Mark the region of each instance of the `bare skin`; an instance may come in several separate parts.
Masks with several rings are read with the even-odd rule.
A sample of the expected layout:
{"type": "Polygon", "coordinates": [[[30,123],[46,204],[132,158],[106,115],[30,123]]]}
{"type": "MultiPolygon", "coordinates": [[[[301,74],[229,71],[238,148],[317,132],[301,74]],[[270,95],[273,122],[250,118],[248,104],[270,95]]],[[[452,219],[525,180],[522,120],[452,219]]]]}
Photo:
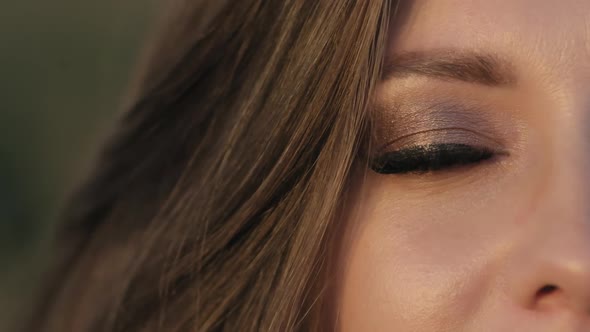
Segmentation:
{"type": "Polygon", "coordinates": [[[410,7],[400,9],[400,19],[392,26],[388,57],[392,70],[382,81],[378,89],[375,108],[376,130],[375,155],[420,146],[459,144],[493,151],[491,158],[414,173],[410,168],[390,174],[360,170],[350,191],[345,229],[339,257],[338,331],[396,331],[411,332],[434,331],[493,331],[544,332],[590,331],[590,130],[590,0],[415,0],[410,7]],[[469,69],[461,75],[445,72],[444,68],[459,68],[467,62],[469,69]],[[482,74],[481,58],[490,72],[482,74]]]}

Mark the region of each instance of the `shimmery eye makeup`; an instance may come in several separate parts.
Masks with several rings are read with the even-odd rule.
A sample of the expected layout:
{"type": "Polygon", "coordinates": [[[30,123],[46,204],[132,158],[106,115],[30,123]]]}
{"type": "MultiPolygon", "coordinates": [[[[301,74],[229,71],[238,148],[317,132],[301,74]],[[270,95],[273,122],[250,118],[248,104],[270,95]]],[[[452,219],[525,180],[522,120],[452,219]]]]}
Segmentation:
{"type": "Polygon", "coordinates": [[[452,101],[435,101],[428,103],[417,101],[411,104],[401,103],[390,106],[381,105],[375,113],[374,140],[379,151],[385,148],[389,150],[410,146],[420,146],[435,143],[460,143],[475,146],[489,146],[494,147],[501,145],[499,138],[505,136],[500,134],[504,125],[497,116],[491,116],[487,106],[475,105],[471,102],[460,103],[452,101]]]}
{"type": "Polygon", "coordinates": [[[380,174],[396,174],[419,173],[433,172],[450,168],[472,164],[476,164],[492,158],[495,154],[494,150],[484,147],[477,147],[464,144],[446,143],[406,147],[395,151],[384,153],[373,160],[371,164],[371,169],[380,174]]]}
{"type": "Polygon", "coordinates": [[[417,97],[408,101],[403,99],[390,99],[378,105],[374,114],[374,127],[372,146],[376,148],[368,154],[370,169],[381,174],[395,174],[400,175],[411,174],[435,173],[445,170],[465,170],[467,166],[477,166],[483,162],[495,160],[495,156],[506,156],[518,140],[514,130],[516,122],[505,112],[496,111],[499,106],[488,102],[476,102],[473,98],[465,97],[451,99],[450,95],[440,98],[417,97]]]}

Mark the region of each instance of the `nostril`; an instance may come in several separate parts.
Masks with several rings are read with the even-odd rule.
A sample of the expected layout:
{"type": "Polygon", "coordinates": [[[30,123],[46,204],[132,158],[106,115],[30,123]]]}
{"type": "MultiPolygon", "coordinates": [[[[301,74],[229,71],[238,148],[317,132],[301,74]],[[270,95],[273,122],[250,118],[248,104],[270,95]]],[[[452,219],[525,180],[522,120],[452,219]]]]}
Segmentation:
{"type": "Polygon", "coordinates": [[[549,285],[546,285],[539,289],[536,294],[537,299],[539,299],[546,296],[556,292],[558,289],[558,287],[554,285],[549,285]]]}

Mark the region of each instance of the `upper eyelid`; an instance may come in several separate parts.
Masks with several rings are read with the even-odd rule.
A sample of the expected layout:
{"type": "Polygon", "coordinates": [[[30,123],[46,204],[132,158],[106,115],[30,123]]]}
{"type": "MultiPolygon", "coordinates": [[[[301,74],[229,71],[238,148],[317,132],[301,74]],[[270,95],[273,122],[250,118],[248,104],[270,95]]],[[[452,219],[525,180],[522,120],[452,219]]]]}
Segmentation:
{"type": "Polygon", "coordinates": [[[384,151],[391,151],[413,145],[422,145],[432,143],[460,143],[483,147],[488,147],[503,154],[518,155],[524,151],[529,135],[530,125],[522,115],[521,109],[529,107],[510,92],[479,87],[460,88],[443,83],[419,80],[415,81],[410,80],[407,84],[398,86],[385,83],[377,94],[369,112],[370,126],[367,131],[360,153],[362,159],[369,159],[384,151]]]}
{"type": "Polygon", "coordinates": [[[374,121],[376,125],[372,140],[377,143],[375,151],[380,151],[398,141],[413,135],[440,130],[459,130],[468,131],[485,139],[496,145],[502,145],[497,136],[503,137],[504,129],[500,119],[489,115],[495,107],[493,105],[472,100],[463,100],[459,102],[453,100],[445,99],[446,100],[430,101],[425,105],[420,102],[416,103],[394,102],[389,107],[384,104],[376,104],[374,121]]]}
{"type": "MultiPolygon", "coordinates": [[[[426,134],[431,134],[436,135],[435,132],[442,132],[447,134],[459,132],[466,132],[470,136],[459,139],[451,139],[447,138],[439,139],[440,143],[456,143],[474,146],[485,147],[502,154],[510,154],[503,143],[488,134],[472,129],[460,127],[444,127],[442,128],[427,129],[410,133],[403,136],[399,136],[383,145],[375,151],[374,155],[379,155],[390,151],[403,150],[405,144],[400,144],[395,148],[395,144],[411,137],[426,134]]],[[[422,144],[407,144],[407,146],[416,146],[433,144],[433,141],[429,141],[422,144]]],[[[435,143],[438,140],[434,140],[435,143]]]]}
{"type": "Polygon", "coordinates": [[[459,131],[468,132],[476,136],[481,137],[493,143],[499,147],[504,145],[500,141],[492,137],[490,134],[486,134],[473,129],[466,128],[460,127],[445,127],[439,128],[427,129],[410,133],[402,136],[399,136],[390,141],[386,143],[375,152],[378,154],[382,153],[397,142],[413,136],[430,133],[439,132],[459,131]]]}

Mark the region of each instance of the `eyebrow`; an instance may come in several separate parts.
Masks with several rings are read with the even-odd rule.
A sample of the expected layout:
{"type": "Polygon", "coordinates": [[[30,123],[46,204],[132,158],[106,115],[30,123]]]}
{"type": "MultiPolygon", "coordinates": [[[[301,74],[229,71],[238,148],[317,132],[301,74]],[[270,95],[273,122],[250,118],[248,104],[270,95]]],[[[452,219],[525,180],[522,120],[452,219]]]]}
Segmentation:
{"type": "Polygon", "coordinates": [[[503,86],[514,85],[516,81],[515,71],[510,63],[492,54],[483,54],[474,52],[450,51],[443,50],[439,51],[409,52],[400,53],[390,57],[386,57],[384,67],[382,79],[386,80],[394,78],[401,78],[411,76],[424,76],[446,80],[454,80],[491,86],[503,86]]]}

